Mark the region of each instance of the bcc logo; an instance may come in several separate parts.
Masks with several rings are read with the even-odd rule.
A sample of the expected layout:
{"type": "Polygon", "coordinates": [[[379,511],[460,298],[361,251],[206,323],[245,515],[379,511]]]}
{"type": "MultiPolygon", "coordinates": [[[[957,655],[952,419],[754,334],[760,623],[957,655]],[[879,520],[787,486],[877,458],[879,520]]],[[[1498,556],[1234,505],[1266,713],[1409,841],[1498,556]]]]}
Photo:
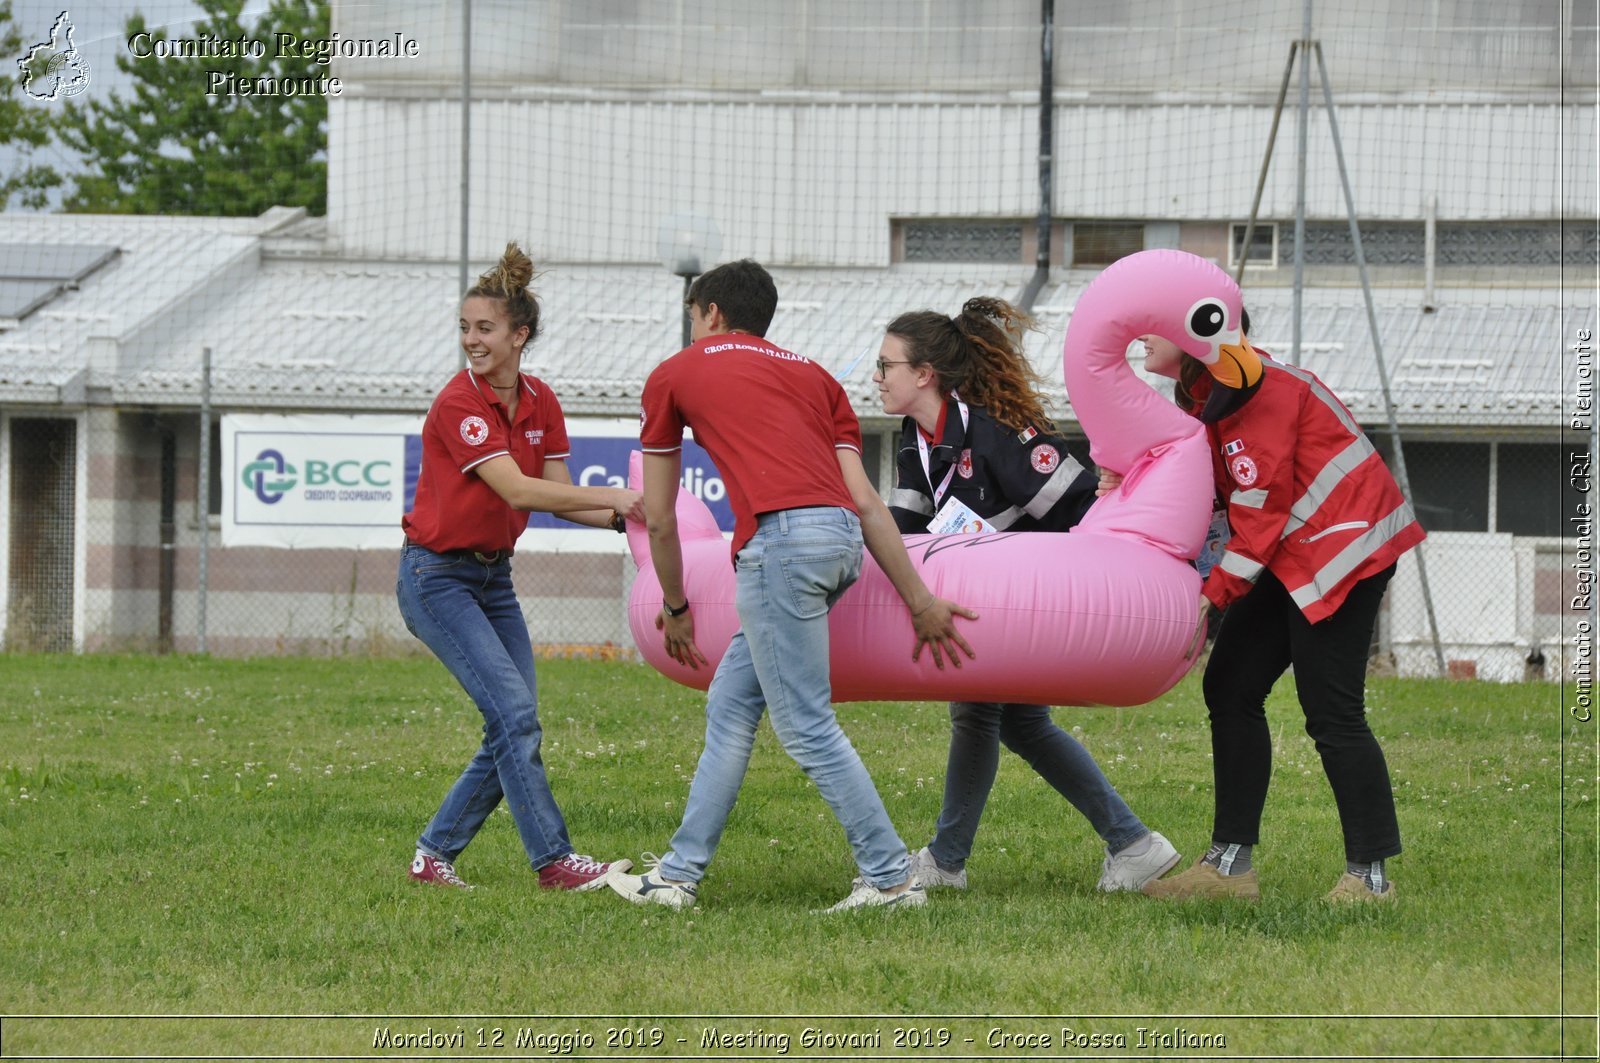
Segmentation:
{"type": "MultiPolygon", "coordinates": [[[[367,461],[347,460],[333,462],[311,459],[305,462],[304,485],[310,489],[331,484],[346,488],[384,488],[390,486],[389,470],[392,463],[386,460],[367,461]]],[[[269,448],[261,451],[255,460],[246,465],[242,472],[242,482],[264,504],[275,504],[300,483],[296,467],[288,463],[280,451],[269,448]]],[[[338,492],[331,490],[307,491],[307,499],[320,500],[347,499],[366,500],[359,492],[338,492]]]]}
{"type": "Polygon", "coordinates": [[[257,459],[244,467],[242,479],[245,486],[249,487],[263,504],[273,504],[281,500],[284,494],[297,484],[295,467],[287,464],[281,452],[274,449],[267,449],[260,452],[257,459]]]}

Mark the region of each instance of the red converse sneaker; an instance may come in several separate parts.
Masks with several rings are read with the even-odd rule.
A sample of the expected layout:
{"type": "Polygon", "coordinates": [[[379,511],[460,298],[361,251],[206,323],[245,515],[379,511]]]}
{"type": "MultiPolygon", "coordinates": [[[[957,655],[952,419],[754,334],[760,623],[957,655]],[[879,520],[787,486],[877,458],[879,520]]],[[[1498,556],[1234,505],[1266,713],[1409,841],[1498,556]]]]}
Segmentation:
{"type": "Polygon", "coordinates": [[[600,863],[585,855],[570,853],[539,870],[539,884],[541,888],[586,891],[598,888],[605,885],[613,871],[625,871],[632,867],[631,860],[620,860],[610,864],[600,863]]]}
{"type": "Polygon", "coordinates": [[[416,881],[436,885],[468,890],[475,888],[459,877],[451,863],[418,851],[410,868],[409,877],[416,881]]]}

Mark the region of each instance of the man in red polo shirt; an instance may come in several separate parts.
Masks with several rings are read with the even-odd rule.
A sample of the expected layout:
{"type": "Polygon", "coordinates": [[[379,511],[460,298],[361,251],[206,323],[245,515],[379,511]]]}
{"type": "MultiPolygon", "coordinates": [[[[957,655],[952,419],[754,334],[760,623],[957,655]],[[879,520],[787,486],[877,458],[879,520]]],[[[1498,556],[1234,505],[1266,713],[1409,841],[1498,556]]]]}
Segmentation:
{"type": "Polygon", "coordinates": [[[653,370],[644,389],[641,417],[645,503],[654,568],[665,595],[658,623],[673,658],[694,668],[708,662],[695,643],[692,606],[683,593],[681,548],[675,518],[683,431],[691,428],[722,474],[736,518],[732,549],[736,573],[736,609],[741,621],[708,692],[706,742],[670,852],[643,876],[612,874],[611,887],[634,902],[691,907],[743,781],[761,715],[768,709],[779,742],[811,778],[845,830],[861,873],[847,897],[828,910],[922,904],[925,895],[909,881],[910,859],[861,760],[833,715],[829,677],[828,610],[860,574],[863,542],[907,604],[918,639],[913,660],[927,644],[938,667],[973,651],[954,626],[953,615],[976,619],[976,613],[932,595],[913,567],[897,528],[862,467],[860,427],[842,388],[820,365],[763,339],[777,305],[776,285],[760,264],[746,259],[715,268],[696,279],[687,298],[694,342],[653,370]]]}

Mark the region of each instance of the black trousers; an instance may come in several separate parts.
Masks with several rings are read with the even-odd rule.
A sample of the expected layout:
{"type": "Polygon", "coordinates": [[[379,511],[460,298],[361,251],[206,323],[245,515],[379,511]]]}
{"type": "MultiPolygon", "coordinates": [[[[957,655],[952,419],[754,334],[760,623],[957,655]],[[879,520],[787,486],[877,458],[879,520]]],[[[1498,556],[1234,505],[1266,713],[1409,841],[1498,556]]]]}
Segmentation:
{"type": "Polygon", "coordinates": [[[1384,755],[1365,718],[1364,683],[1371,641],[1382,595],[1396,568],[1392,566],[1357,583],[1338,611],[1318,623],[1309,623],[1276,577],[1264,571],[1255,587],[1226,611],[1204,675],[1203,688],[1212,730],[1215,786],[1214,843],[1257,844],[1271,770],[1271,737],[1263,704],[1276,681],[1292,664],[1307,734],[1313,739],[1336,800],[1347,859],[1366,863],[1398,854],[1401,848],[1391,784],[1384,755]]]}

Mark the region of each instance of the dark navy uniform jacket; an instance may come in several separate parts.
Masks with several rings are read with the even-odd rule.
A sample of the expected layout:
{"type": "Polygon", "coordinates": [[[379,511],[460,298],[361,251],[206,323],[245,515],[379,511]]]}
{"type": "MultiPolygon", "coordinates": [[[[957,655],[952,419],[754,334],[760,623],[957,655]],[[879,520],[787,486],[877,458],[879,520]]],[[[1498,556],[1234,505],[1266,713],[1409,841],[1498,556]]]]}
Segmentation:
{"type": "Polygon", "coordinates": [[[902,534],[925,532],[938,509],[952,495],[999,531],[1066,531],[1076,524],[1094,501],[1099,478],[1070,455],[1063,438],[1031,428],[1020,433],[997,423],[982,407],[966,405],[965,425],[958,400],[947,400],[942,437],[928,448],[928,469],[925,473],[918,443],[918,426],[910,416],[903,420],[897,457],[896,485],[887,503],[902,534]]]}

